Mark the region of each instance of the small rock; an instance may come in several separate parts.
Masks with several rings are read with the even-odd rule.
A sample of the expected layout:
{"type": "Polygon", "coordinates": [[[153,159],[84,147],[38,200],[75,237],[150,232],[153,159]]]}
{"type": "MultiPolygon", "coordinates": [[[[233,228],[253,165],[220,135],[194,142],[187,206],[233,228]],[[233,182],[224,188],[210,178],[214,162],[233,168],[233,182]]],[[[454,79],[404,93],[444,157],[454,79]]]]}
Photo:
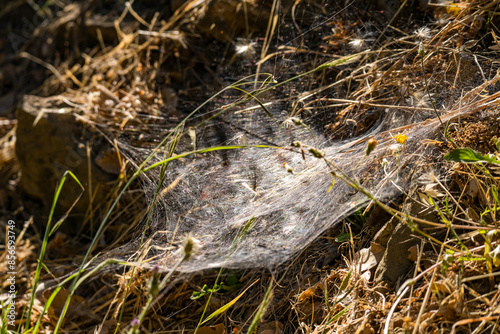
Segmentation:
{"type": "MultiPolygon", "coordinates": [[[[62,96],[57,96],[45,98],[33,96],[25,96],[17,111],[18,125],[16,135],[16,155],[22,172],[21,185],[22,190],[31,196],[41,200],[48,212],[52,204],[56,189],[65,171],[72,171],[86,190],[72,210],[70,216],[78,215],[83,217],[90,205],[90,184],[93,192],[98,191],[93,198],[94,205],[105,198],[106,188],[105,184],[116,179],[115,173],[109,173],[112,168],[101,169],[95,160],[99,152],[108,150],[112,146],[98,133],[89,126],[77,120],[74,109],[66,104],[62,96]],[[88,169],[89,161],[87,150],[87,144],[90,148],[90,174],[88,169]]],[[[81,189],[72,178],[68,177],[64,185],[56,207],[56,212],[61,215],[68,210],[81,193],[81,189]]],[[[63,231],[72,234],[78,232],[81,226],[77,224],[63,224],[63,231]]],[[[78,222],[83,222],[82,218],[78,222]]]]}

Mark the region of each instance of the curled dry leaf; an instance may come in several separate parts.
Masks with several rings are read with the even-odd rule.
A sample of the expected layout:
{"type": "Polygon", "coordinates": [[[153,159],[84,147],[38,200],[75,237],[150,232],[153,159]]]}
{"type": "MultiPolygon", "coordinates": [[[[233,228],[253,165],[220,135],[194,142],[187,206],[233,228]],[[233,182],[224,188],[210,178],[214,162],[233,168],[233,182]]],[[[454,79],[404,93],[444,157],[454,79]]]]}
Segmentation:
{"type": "Polygon", "coordinates": [[[365,272],[377,266],[382,258],[385,251],[384,247],[372,241],[369,248],[365,248],[360,250],[357,254],[356,258],[357,260],[356,264],[356,268],[359,268],[361,273],[365,272]]]}

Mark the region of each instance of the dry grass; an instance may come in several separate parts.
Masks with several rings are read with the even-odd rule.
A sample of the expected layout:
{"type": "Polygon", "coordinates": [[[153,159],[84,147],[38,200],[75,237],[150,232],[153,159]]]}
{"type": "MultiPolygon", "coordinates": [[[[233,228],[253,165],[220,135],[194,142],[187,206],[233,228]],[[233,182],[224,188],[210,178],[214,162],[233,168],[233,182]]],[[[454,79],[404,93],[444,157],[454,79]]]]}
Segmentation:
{"type": "MultiPolygon", "coordinates": [[[[17,55],[47,68],[52,73],[37,92],[41,94],[63,93],[82,121],[111,137],[128,136],[129,143],[146,147],[158,141],[159,128],[173,128],[183,116],[182,112],[201,102],[200,85],[205,80],[214,88],[222,86],[206,63],[203,77],[192,79],[193,57],[204,57],[193,45],[201,37],[227,42],[227,36],[219,32],[229,28],[244,33],[248,28],[248,18],[259,20],[254,33],[266,33],[266,45],[260,54],[259,69],[283,53],[305,58],[302,68],[313,69],[325,61],[326,55],[345,52],[369,42],[373,48],[356,67],[333,72],[325,71],[312,80],[307,89],[289,98],[292,116],[300,116],[321,124],[333,138],[355,137],[368,131],[388,108],[401,110],[406,125],[390,131],[404,133],[436,116],[434,106],[446,124],[454,145],[471,147],[484,153],[496,153],[495,139],[498,133],[498,50],[498,1],[473,0],[445,6],[432,5],[427,10],[434,18],[433,24],[415,34],[410,25],[404,25],[404,31],[386,23],[382,28],[397,36],[386,40],[380,35],[375,42],[355,36],[353,27],[360,22],[346,22],[340,15],[333,24],[333,33],[323,36],[321,45],[325,50],[306,50],[301,46],[279,46],[272,52],[267,52],[278,18],[273,5],[252,1],[239,2],[226,0],[213,7],[202,1],[185,1],[165,22],[156,15],[147,23],[129,4],[114,22],[117,44],[107,44],[97,35],[99,44],[83,55],[84,62],[76,62],[72,57],[52,63],[30,53],[28,47],[17,55]],[[220,30],[210,28],[206,21],[211,12],[219,10],[223,17],[216,22],[220,30]],[[165,71],[165,61],[182,63],[181,69],[165,71]],[[180,93],[164,87],[189,83],[180,93]],[[422,63],[418,53],[421,42],[426,52],[422,63]],[[122,23],[128,12],[137,23],[122,23]],[[233,10],[238,13],[236,21],[228,14],[233,10]],[[339,99],[327,96],[334,91],[338,92],[339,99]],[[328,80],[334,72],[335,80],[328,80]]],[[[374,283],[371,270],[361,270],[363,262],[354,255],[366,247],[376,231],[369,226],[360,231],[345,221],[281,268],[271,271],[248,270],[222,271],[221,282],[236,275],[241,288],[192,301],[189,297],[205,284],[210,288],[218,277],[217,272],[209,271],[189,276],[177,275],[155,301],[140,328],[140,332],[189,333],[195,329],[207,304],[207,315],[231,301],[250,284],[257,283],[225,313],[201,327],[198,333],[246,332],[271,283],[272,296],[257,325],[257,333],[469,333],[498,332],[499,308],[498,278],[496,270],[498,237],[491,232],[497,230],[498,185],[497,166],[449,165],[444,180],[431,180],[433,192],[419,191],[426,197],[430,194],[437,203],[435,208],[415,193],[390,205],[399,210],[399,202],[422,202],[435,213],[441,210],[451,225],[469,226],[471,230],[457,229],[459,240],[439,217],[428,227],[426,218],[409,219],[425,233],[412,251],[413,270],[394,285],[384,282],[374,283]],[[350,233],[350,240],[340,243],[334,237],[342,233],[350,233]],[[447,212],[445,197],[455,210],[447,212]]],[[[63,327],[65,332],[126,332],[148,300],[153,273],[149,270],[127,267],[114,267],[89,278],[73,298],[63,327]]],[[[29,219],[17,240],[19,307],[27,305],[26,294],[30,291],[42,234],[29,219]]],[[[99,246],[98,250],[117,254],[146,211],[131,191],[106,230],[106,245],[99,246]]],[[[44,263],[50,271],[40,281],[64,280],[82,257],[78,251],[86,243],[60,234],[51,239],[48,258],[44,263]]],[[[0,148],[0,185],[17,182],[18,174],[13,157],[13,120],[2,120],[0,148]]],[[[68,292],[61,291],[42,321],[40,332],[51,333],[56,324],[68,292]]],[[[46,285],[38,290],[31,326],[37,321],[52,290],[46,285]]],[[[422,139],[422,144],[438,147],[444,154],[455,146],[443,138],[422,139]]],[[[127,182],[126,165],[132,163],[123,157],[121,178],[114,189],[127,182]]],[[[66,7],[67,15],[81,14],[80,4],[66,7]]],[[[0,191],[0,202],[7,201],[15,189],[0,191]]],[[[117,195],[117,189],[103,206],[108,208],[117,195]]],[[[6,260],[0,255],[0,272],[5,272],[6,260]]],[[[301,8],[297,0],[290,9],[293,15],[301,8]]],[[[58,27],[42,27],[39,37],[58,27]]],[[[140,257],[132,261],[153,260],[140,257]]],[[[149,254],[145,244],[143,254],[149,254]]]]}

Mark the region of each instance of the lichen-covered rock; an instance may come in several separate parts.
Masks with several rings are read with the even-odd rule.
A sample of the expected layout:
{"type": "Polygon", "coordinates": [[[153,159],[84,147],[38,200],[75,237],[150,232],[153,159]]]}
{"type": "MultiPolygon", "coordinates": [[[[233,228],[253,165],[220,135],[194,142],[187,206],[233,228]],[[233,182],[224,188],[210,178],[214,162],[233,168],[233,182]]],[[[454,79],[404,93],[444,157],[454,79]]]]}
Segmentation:
{"type": "MultiPolygon", "coordinates": [[[[79,121],[75,113],[74,108],[68,105],[63,97],[59,96],[45,98],[33,96],[25,96],[17,111],[18,125],[17,129],[16,154],[22,171],[21,186],[24,191],[31,196],[40,199],[48,211],[51,206],[57,186],[65,171],[69,170],[75,174],[85,188],[84,193],[71,212],[71,216],[79,218],[73,220],[83,222],[88,209],[103,200],[106,194],[106,183],[117,179],[116,173],[109,173],[117,168],[107,168],[107,171],[103,170],[96,161],[96,157],[101,156],[112,146],[96,131],[90,126],[79,121]]],[[[69,177],[64,185],[56,207],[57,212],[62,213],[66,212],[78,197],[82,189],[69,177]]],[[[78,224],[66,224],[65,231],[72,233],[77,232],[82,226],[78,224]]]]}

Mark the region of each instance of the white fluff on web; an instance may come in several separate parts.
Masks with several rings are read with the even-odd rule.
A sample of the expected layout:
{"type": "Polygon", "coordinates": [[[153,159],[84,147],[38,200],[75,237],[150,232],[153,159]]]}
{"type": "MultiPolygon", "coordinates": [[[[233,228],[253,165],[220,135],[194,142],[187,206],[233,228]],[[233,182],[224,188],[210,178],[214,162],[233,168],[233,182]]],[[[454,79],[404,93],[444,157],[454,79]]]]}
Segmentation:
{"type": "MultiPolygon", "coordinates": [[[[299,149],[290,147],[292,140],[300,140],[304,145],[315,146],[311,134],[302,127],[287,128],[282,125],[288,115],[277,107],[272,119],[262,111],[254,111],[250,114],[229,113],[225,116],[224,127],[226,142],[217,142],[216,125],[208,123],[196,130],[198,148],[237,144],[243,141],[248,145],[272,143],[287,149],[249,148],[191,156],[170,163],[158,203],[154,207],[148,233],[151,246],[148,257],[155,257],[160,264],[167,267],[176,260],[173,252],[165,249],[175,232],[177,236],[189,231],[200,240],[202,247],[195,256],[181,266],[180,270],[188,272],[223,266],[228,268],[271,267],[286,261],[306,247],[323,232],[367,203],[369,199],[339,179],[329,192],[333,179],[331,170],[323,160],[306,153],[304,161],[299,149]],[[294,169],[293,175],[283,167],[285,163],[294,169]]],[[[385,200],[396,195],[406,188],[416,165],[431,157],[433,148],[420,143],[421,139],[439,136],[438,120],[408,125],[402,122],[406,118],[393,116],[384,118],[368,132],[359,137],[346,140],[332,141],[313,130],[319,149],[326,151],[324,156],[350,176],[359,180],[362,185],[380,200],[385,200]],[[395,142],[390,133],[402,126],[400,131],[411,136],[401,150],[394,150],[395,142]],[[364,159],[367,138],[376,138],[379,143],[375,151],[364,159]]],[[[145,174],[142,179],[146,194],[151,202],[159,181],[159,167],[145,174]]],[[[122,143],[122,147],[131,159],[143,158],[146,151],[122,143]]],[[[193,150],[186,134],[176,150],[176,154],[193,150]]],[[[164,150],[152,160],[159,161],[164,158],[164,150]]]]}

